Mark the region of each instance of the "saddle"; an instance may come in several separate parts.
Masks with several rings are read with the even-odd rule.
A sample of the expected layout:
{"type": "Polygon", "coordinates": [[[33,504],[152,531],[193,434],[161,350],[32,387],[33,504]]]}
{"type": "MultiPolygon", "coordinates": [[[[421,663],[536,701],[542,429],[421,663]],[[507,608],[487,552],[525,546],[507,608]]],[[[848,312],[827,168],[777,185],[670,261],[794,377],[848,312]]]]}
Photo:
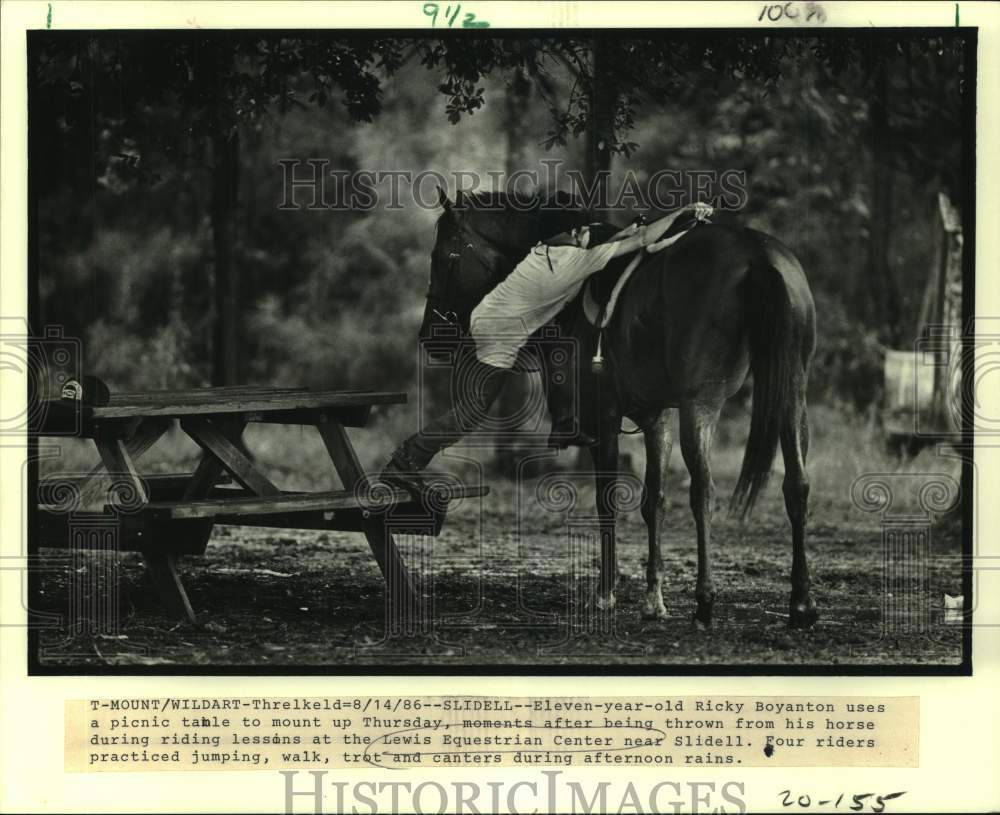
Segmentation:
{"type": "MultiPolygon", "coordinates": [[[[597,329],[596,348],[592,360],[592,366],[596,371],[604,364],[601,349],[601,335],[613,316],[620,295],[635,269],[647,258],[646,250],[640,250],[630,257],[615,258],[603,269],[593,274],[585,281],[580,294],[556,319],[554,324],[543,327],[532,337],[536,342],[527,344],[520,352],[514,370],[520,372],[541,371],[542,365],[537,353],[537,340],[546,341],[558,337],[574,337],[579,341],[583,332],[591,333],[590,327],[597,329]],[[573,325],[574,321],[566,319],[567,313],[574,312],[574,303],[579,303],[579,312],[584,315],[586,322],[573,325]]],[[[677,219],[660,240],[665,241],[678,238],[702,222],[692,213],[677,219]]],[[[605,242],[618,231],[617,227],[603,224],[591,227],[596,245],[605,242]]]]}
{"type": "MultiPolygon", "coordinates": [[[[620,294],[631,275],[646,257],[645,250],[640,250],[625,263],[621,261],[617,263],[613,262],[604,269],[594,274],[585,282],[582,293],[582,311],[590,325],[599,329],[605,328],[612,318],[620,294]]],[[[675,241],[702,222],[693,216],[680,218],[659,241],[675,241]]]]}

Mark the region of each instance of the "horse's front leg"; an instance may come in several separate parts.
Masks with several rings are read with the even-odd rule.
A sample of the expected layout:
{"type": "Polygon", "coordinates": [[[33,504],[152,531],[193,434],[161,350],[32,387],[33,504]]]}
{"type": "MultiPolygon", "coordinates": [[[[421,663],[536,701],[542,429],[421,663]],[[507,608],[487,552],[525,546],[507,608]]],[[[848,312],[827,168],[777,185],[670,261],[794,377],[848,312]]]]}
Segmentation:
{"type": "Polygon", "coordinates": [[[617,567],[615,526],[617,513],[615,488],[619,477],[618,468],[619,447],[617,418],[613,427],[607,423],[601,428],[598,444],[589,448],[595,471],[596,505],[601,543],[601,564],[598,590],[595,602],[597,608],[601,610],[613,608],[615,604],[615,591],[618,572],[617,567]]]}
{"type": "Polygon", "coordinates": [[[647,592],[642,612],[646,619],[664,619],[666,612],[662,595],[662,583],[663,565],[661,550],[666,521],[667,503],[665,490],[667,473],[673,442],[670,424],[671,410],[665,410],[644,431],[646,458],[645,487],[643,496],[642,515],[647,526],[649,548],[646,572],[647,582],[647,592]]]}

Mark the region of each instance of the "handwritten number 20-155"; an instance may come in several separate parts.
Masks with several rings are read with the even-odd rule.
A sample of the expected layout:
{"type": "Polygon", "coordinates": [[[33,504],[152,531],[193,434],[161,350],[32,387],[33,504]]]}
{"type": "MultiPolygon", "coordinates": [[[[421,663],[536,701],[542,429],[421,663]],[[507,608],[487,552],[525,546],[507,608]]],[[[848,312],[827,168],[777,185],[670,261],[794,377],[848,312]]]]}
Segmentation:
{"type": "MultiPolygon", "coordinates": [[[[453,5],[449,5],[445,8],[443,16],[448,28],[453,27],[461,11],[461,3],[453,5]]],[[[483,21],[477,21],[474,13],[467,12],[462,21],[461,28],[488,28],[490,23],[483,21]]],[[[436,26],[437,19],[440,9],[439,3],[425,3],[423,6],[423,13],[432,19],[432,27],[436,26]]]]}
{"type": "MultiPolygon", "coordinates": [[[[872,793],[853,794],[852,803],[847,807],[851,812],[862,812],[868,805],[873,813],[882,813],[885,809],[885,802],[905,795],[905,791],[879,795],[872,793]],[[867,800],[874,798],[873,802],[867,800]]],[[[782,799],[782,805],[787,807],[796,805],[801,808],[809,808],[814,802],[808,794],[800,795],[797,799],[793,798],[790,790],[782,790],[779,794],[782,799]]],[[[835,808],[839,807],[845,795],[841,794],[835,799],[815,801],[816,805],[825,806],[832,803],[835,808]]]]}

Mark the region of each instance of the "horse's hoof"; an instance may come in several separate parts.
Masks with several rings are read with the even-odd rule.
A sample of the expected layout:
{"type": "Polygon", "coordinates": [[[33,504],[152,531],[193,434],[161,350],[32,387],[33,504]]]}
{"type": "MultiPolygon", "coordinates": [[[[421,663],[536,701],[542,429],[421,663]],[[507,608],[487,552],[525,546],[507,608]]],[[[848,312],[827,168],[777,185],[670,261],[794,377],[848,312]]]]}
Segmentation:
{"type": "Polygon", "coordinates": [[[805,603],[796,603],[791,605],[790,608],[788,624],[790,628],[801,629],[807,629],[812,627],[820,616],[811,600],[805,603]]]}
{"type": "Polygon", "coordinates": [[[658,619],[665,619],[667,615],[665,606],[661,598],[658,598],[654,601],[647,601],[644,605],[642,611],[642,617],[649,620],[658,619]]]}
{"type": "Polygon", "coordinates": [[[705,609],[699,608],[694,615],[693,620],[693,624],[696,630],[701,631],[709,631],[713,628],[712,613],[711,609],[705,609]]]}

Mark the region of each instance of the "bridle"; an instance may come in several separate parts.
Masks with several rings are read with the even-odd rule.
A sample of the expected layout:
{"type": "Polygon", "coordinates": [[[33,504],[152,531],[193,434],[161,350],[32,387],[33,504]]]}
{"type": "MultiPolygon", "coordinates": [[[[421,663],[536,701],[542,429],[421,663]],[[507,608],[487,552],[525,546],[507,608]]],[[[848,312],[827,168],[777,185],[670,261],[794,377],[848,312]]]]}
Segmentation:
{"type": "Polygon", "coordinates": [[[494,274],[494,268],[479,250],[474,242],[465,240],[463,223],[459,222],[454,236],[452,249],[449,253],[446,267],[443,275],[433,276],[427,292],[426,299],[431,310],[438,318],[449,324],[462,327],[460,317],[452,306],[454,302],[452,298],[455,278],[461,266],[463,251],[467,251],[490,275],[494,274]],[[438,285],[438,277],[444,277],[443,283],[438,285]]]}

